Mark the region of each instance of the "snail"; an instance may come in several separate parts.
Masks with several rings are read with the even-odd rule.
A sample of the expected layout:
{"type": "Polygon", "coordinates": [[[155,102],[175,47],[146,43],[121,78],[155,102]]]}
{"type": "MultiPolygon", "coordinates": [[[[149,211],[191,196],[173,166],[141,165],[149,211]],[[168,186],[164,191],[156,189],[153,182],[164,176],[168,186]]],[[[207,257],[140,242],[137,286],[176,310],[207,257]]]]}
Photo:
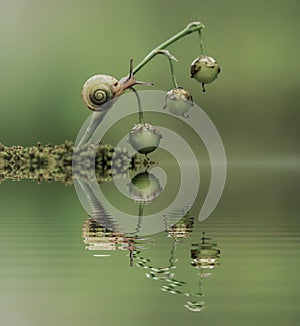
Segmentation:
{"type": "Polygon", "coordinates": [[[89,110],[95,111],[85,132],[82,136],[77,145],[77,146],[81,146],[91,141],[93,136],[99,125],[108,111],[113,105],[116,99],[128,89],[133,89],[133,85],[140,85],[153,86],[153,84],[136,80],[133,74],[133,61],[131,58],[130,63],[130,70],[129,75],[119,80],[109,75],[99,74],[91,77],[84,83],[81,95],[84,105],[88,107],[89,110]]]}
{"type": "Polygon", "coordinates": [[[220,67],[214,58],[211,57],[206,55],[201,55],[194,60],[191,65],[191,78],[195,78],[195,80],[202,84],[203,93],[205,90],[204,84],[208,84],[215,80],[220,72],[221,71],[220,67]]]}
{"type": "Polygon", "coordinates": [[[93,76],[86,81],[83,86],[82,93],[82,98],[83,102],[90,110],[97,111],[104,104],[110,101],[116,96],[122,92],[122,84],[115,78],[109,75],[100,74],[93,76]]]}
{"type": "Polygon", "coordinates": [[[101,74],[95,75],[91,77],[84,83],[81,94],[84,105],[88,107],[91,111],[103,111],[111,107],[114,102],[111,101],[123,93],[129,88],[131,88],[135,85],[144,85],[153,86],[153,84],[139,81],[137,81],[133,75],[133,61],[131,58],[130,63],[130,70],[129,75],[119,80],[109,75],[101,74]]]}

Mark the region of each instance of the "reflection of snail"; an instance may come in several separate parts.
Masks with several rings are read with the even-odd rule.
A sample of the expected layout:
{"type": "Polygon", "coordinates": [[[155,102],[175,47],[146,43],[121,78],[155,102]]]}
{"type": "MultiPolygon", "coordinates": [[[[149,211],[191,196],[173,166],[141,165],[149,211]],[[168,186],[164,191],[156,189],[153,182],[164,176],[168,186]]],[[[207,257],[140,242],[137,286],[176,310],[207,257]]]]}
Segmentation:
{"type": "MultiPolygon", "coordinates": [[[[152,243],[145,238],[141,238],[135,235],[128,235],[123,233],[119,231],[112,231],[107,229],[99,223],[96,219],[88,218],[84,223],[82,229],[82,235],[83,241],[86,245],[86,249],[89,250],[100,252],[120,250],[129,250],[130,266],[132,266],[133,262],[133,251],[140,250],[145,248],[143,244],[148,243],[146,244],[152,243]]],[[[108,254],[95,254],[94,256],[102,257],[111,256],[108,254]]]]}
{"type": "MultiPolygon", "coordinates": [[[[133,259],[134,251],[144,249],[143,244],[152,243],[152,240],[148,238],[142,238],[137,235],[140,229],[143,216],[143,212],[144,202],[139,202],[138,206],[139,210],[137,223],[135,229],[130,232],[124,232],[120,227],[116,220],[109,214],[95,195],[93,187],[89,184],[78,180],[79,185],[85,193],[91,210],[90,218],[84,223],[82,230],[82,236],[84,239],[84,243],[87,244],[86,249],[91,250],[115,250],[119,249],[124,250],[129,250],[130,266],[133,266],[133,259]]],[[[97,256],[110,256],[106,254],[94,255],[97,256]]]]}
{"type": "Polygon", "coordinates": [[[125,238],[123,234],[119,232],[110,231],[104,227],[95,220],[89,217],[83,224],[82,233],[82,238],[84,239],[84,243],[87,245],[86,248],[88,250],[115,250],[120,249],[122,250],[127,249],[128,245],[129,239],[125,238]]]}

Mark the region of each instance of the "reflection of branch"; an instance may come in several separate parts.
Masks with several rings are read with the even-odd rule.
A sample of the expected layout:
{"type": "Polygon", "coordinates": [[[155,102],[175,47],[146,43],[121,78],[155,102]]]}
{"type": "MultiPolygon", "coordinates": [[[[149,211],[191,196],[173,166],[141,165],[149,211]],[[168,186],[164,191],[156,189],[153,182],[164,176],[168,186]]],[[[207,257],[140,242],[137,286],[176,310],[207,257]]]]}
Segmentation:
{"type": "Polygon", "coordinates": [[[85,182],[82,180],[78,179],[77,181],[84,193],[89,204],[92,213],[91,214],[91,218],[96,221],[107,229],[116,232],[121,232],[118,228],[118,226],[112,216],[107,213],[102,204],[94,192],[92,188],[90,183],[85,182]]]}
{"type": "MultiPolygon", "coordinates": [[[[170,272],[172,269],[176,268],[176,261],[175,256],[176,246],[178,243],[182,243],[182,239],[190,234],[193,224],[193,219],[188,213],[183,219],[176,224],[172,224],[167,230],[169,236],[172,237],[172,243],[169,260],[169,266],[165,268],[156,268],[151,265],[151,260],[140,256],[140,252],[136,252],[134,257],[138,260],[137,266],[150,270],[146,274],[147,277],[155,280],[163,281],[164,283],[161,287],[162,291],[184,296],[190,298],[190,301],[186,301],[184,307],[193,312],[199,312],[203,310],[205,302],[201,300],[203,298],[202,283],[202,278],[211,275],[204,272],[207,268],[211,269],[218,265],[217,260],[219,258],[220,250],[215,248],[216,244],[207,242],[211,239],[206,237],[204,232],[200,243],[192,244],[193,248],[191,251],[191,258],[194,258],[190,265],[200,268],[200,277],[198,280],[198,291],[194,292],[185,292],[182,287],[186,285],[186,282],[175,279],[175,274],[170,272]]],[[[174,217],[174,213],[169,216],[169,221],[166,220],[166,226],[170,220],[170,216],[174,217]]],[[[168,218],[166,214],[165,219],[168,218]]]]}
{"type": "Polygon", "coordinates": [[[174,240],[173,240],[171,249],[170,253],[169,264],[169,268],[173,268],[175,265],[176,260],[175,259],[176,243],[178,243],[174,240]]]}

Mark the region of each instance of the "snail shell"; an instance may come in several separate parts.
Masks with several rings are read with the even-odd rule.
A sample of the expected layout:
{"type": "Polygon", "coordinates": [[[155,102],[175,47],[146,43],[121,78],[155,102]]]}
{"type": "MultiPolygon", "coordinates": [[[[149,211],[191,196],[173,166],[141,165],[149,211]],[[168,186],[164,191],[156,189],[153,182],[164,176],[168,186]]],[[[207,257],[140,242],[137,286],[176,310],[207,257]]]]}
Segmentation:
{"type": "Polygon", "coordinates": [[[107,75],[95,75],[88,79],[83,86],[82,93],[82,99],[84,104],[91,110],[96,111],[100,111],[105,108],[103,105],[114,98],[116,94],[120,94],[122,90],[122,84],[118,80],[111,76],[107,75]]]}

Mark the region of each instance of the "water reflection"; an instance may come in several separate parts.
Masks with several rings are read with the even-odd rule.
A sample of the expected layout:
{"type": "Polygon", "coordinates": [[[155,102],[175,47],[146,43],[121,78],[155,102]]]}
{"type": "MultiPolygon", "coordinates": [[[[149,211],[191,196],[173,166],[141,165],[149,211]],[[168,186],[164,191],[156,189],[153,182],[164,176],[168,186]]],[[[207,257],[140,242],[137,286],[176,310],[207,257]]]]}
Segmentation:
{"type": "Polygon", "coordinates": [[[190,311],[199,312],[204,308],[203,280],[210,275],[212,271],[219,263],[220,251],[217,247],[205,233],[195,234],[194,224],[199,223],[189,212],[190,206],[181,206],[156,213],[158,219],[151,221],[152,215],[145,214],[145,207],[149,209],[162,194],[164,189],[162,182],[156,174],[148,171],[154,163],[142,157],[134,156],[129,158],[126,151],[106,145],[100,145],[93,160],[91,156],[95,149],[92,145],[80,148],[76,155],[76,163],[72,171],[72,161],[74,149],[73,143],[67,142],[61,146],[41,145],[26,148],[19,146],[10,147],[0,146],[0,181],[8,179],[12,180],[35,179],[39,182],[44,180],[51,181],[61,181],[67,184],[77,182],[89,208],[89,216],[82,225],[82,236],[86,250],[91,251],[95,257],[109,257],[116,251],[123,251],[128,253],[130,268],[135,266],[145,272],[147,279],[159,283],[159,289],[163,292],[184,298],[183,306],[190,311]],[[135,218],[130,227],[124,231],[124,225],[120,225],[120,221],[125,219],[128,214],[109,210],[97,193],[100,186],[98,182],[112,181],[115,176],[128,177],[128,167],[133,174],[127,185],[128,195],[125,206],[133,203],[135,210],[135,218]],[[161,266],[154,263],[156,257],[151,257],[151,248],[156,238],[151,234],[160,233],[156,230],[152,233],[147,228],[142,231],[142,225],[149,221],[153,224],[161,223],[160,230],[165,230],[166,236],[169,240],[169,256],[165,265],[161,266]],[[179,276],[176,272],[180,262],[176,254],[179,247],[189,247],[190,261],[184,268],[184,276],[179,276]],[[198,280],[196,284],[189,284],[190,273],[197,273],[198,280]],[[127,168],[127,174],[122,170],[127,168]]]}
{"type": "MultiPolygon", "coordinates": [[[[172,231],[171,235],[173,239],[170,250],[169,265],[163,268],[151,266],[151,259],[140,256],[140,252],[135,253],[134,257],[138,260],[136,265],[147,269],[146,276],[150,279],[161,282],[161,290],[172,294],[184,296],[189,299],[184,303],[184,307],[193,312],[200,312],[204,307],[205,302],[203,300],[202,279],[211,275],[212,274],[205,271],[213,268],[219,264],[217,261],[220,257],[220,250],[215,248],[216,244],[209,243],[210,238],[205,237],[204,231],[200,243],[192,244],[192,246],[197,246],[197,249],[191,249],[191,259],[192,257],[191,265],[194,266],[200,270],[198,284],[192,287],[194,291],[185,290],[188,284],[185,280],[177,279],[175,270],[178,260],[176,257],[176,247],[184,242],[182,240],[178,241],[178,238],[174,237],[174,233],[172,231]]],[[[188,232],[180,233],[180,239],[183,234],[185,238],[190,232],[187,227],[188,232]]],[[[180,221],[178,226],[179,230],[182,230],[182,222],[180,221]]],[[[172,228],[176,228],[175,224],[172,228]]],[[[171,234],[167,231],[169,236],[171,234]]]]}
{"type": "MultiPolygon", "coordinates": [[[[84,222],[82,230],[82,238],[87,250],[92,250],[95,257],[106,257],[111,256],[112,252],[119,250],[128,251],[128,254],[131,267],[136,266],[146,270],[145,274],[148,279],[155,281],[159,281],[160,289],[171,294],[179,295],[184,297],[184,307],[193,312],[199,312],[203,310],[205,303],[202,285],[203,279],[209,277],[212,273],[212,269],[219,265],[220,251],[217,247],[216,243],[211,242],[209,238],[203,233],[198,242],[190,244],[190,265],[196,268],[198,276],[198,283],[193,285],[188,284],[185,280],[180,279],[176,277],[176,270],[179,260],[176,256],[176,251],[178,246],[186,246],[184,240],[191,236],[193,229],[194,219],[189,213],[177,223],[172,225],[166,230],[167,236],[171,240],[168,260],[168,264],[164,267],[155,266],[149,256],[149,250],[147,254],[145,252],[154,241],[151,237],[143,238],[133,234],[127,234],[117,231],[112,231],[105,228],[94,218],[89,218],[84,222]],[[191,286],[192,290],[184,289],[191,286]]],[[[186,274],[186,279],[190,279],[190,275],[186,274]]],[[[187,273],[192,272],[188,268],[187,273]]],[[[194,236],[198,238],[199,234],[194,236]]]]}

